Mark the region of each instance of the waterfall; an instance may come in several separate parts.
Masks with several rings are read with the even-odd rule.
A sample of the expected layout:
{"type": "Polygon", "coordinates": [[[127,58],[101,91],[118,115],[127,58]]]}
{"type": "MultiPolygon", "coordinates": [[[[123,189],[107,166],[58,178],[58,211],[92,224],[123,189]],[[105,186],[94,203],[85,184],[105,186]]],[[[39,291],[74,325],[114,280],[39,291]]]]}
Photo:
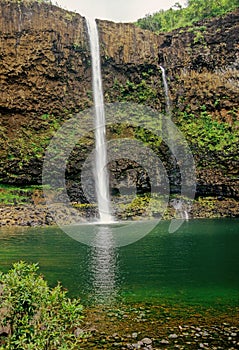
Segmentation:
{"type": "Polygon", "coordinates": [[[101,73],[100,54],[98,31],[97,25],[95,19],[87,19],[87,26],[90,43],[92,66],[92,78],[94,102],[95,120],[95,186],[100,222],[111,222],[113,221],[111,213],[109,187],[109,177],[107,167],[107,152],[106,137],[105,118],[104,103],[102,83],[101,73]]]}
{"type": "MultiPolygon", "coordinates": [[[[166,108],[165,125],[163,126],[165,131],[165,136],[167,136],[167,142],[173,154],[176,154],[176,148],[178,147],[177,140],[175,140],[175,136],[173,131],[170,126],[170,124],[166,121],[171,118],[172,112],[171,99],[170,101],[169,90],[166,75],[165,70],[161,65],[160,68],[162,72],[162,76],[164,88],[166,104],[166,108]]],[[[187,221],[189,220],[189,216],[187,210],[183,209],[185,205],[183,200],[178,200],[172,199],[171,203],[174,207],[182,220],[186,220],[187,221]]],[[[172,162],[175,173],[177,173],[177,160],[174,158],[172,158],[172,162]]]]}
{"type": "Polygon", "coordinates": [[[176,210],[176,211],[179,215],[180,218],[187,221],[189,220],[189,215],[187,211],[187,210],[184,209],[185,205],[184,201],[180,199],[175,199],[171,200],[171,203],[176,210]]]}
{"type": "Polygon", "coordinates": [[[164,88],[166,104],[166,112],[169,114],[171,114],[171,103],[169,95],[169,90],[167,81],[166,76],[165,70],[161,65],[160,68],[162,72],[162,76],[164,88]]]}
{"type": "MultiPolygon", "coordinates": [[[[167,139],[168,145],[173,153],[174,155],[175,153],[176,144],[174,139],[175,137],[174,133],[171,127],[170,128],[171,123],[167,121],[170,121],[172,112],[171,103],[169,94],[169,90],[165,70],[161,65],[160,68],[162,72],[162,76],[164,89],[166,105],[166,112],[164,116],[163,126],[165,137],[167,137],[167,139]]],[[[176,165],[175,160],[174,162],[175,164],[173,165],[176,165]]]]}

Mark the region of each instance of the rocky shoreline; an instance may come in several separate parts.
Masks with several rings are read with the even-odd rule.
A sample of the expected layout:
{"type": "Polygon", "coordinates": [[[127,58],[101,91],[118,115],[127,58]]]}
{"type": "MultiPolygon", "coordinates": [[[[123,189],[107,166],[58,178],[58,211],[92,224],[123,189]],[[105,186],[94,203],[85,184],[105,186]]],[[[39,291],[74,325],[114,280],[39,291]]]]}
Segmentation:
{"type": "Polygon", "coordinates": [[[126,350],[128,349],[133,350],[140,349],[149,350],[172,349],[207,349],[222,350],[227,349],[234,350],[238,349],[239,343],[239,327],[224,322],[221,324],[215,324],[214,326],[198,325],[181,325],[164,329],[168,334],[164,336],[160,336],[156,338],[142,337],[141,332],[134,332],[131,334],[121,336],[117,333],[113,333],[112,335],[108,335],[104,332],[100,332],[96,329],[92,329],[88,338],[84,339],[88,341],[82,343],[81,347],[88,349],[100,349],[96,346],[100,345],[102,349],[117,349],[126,350]]]}
{"type": "MultiPolygon", "coordinates": [[[[26,204],[28,205],[10,206],[0,206],[0,215],[1,217],[0,226],[5,226],[9,227],[14,226],[25,226],[29,227],[48,226],[52,226],[56,225],[56,221],[63,224],[67,224],[76,223],[71,220],[76,216],[75,211],[68,208],[61,208],[61,205],[57,206],[53,209],[46,206],[47,205],[42,205],[26,204]]],[[[85,222],[88,215],[90,214],[83,210],[79,212],[76,221],[80,221],[85,222]]]]}
{"type": "MultiPolygon", "coordinates": [[[[86,222],[87,220],[96,216],[96,211],[95,206],[80,205],[69,207],[64,207],[60,204],[57,204],[50,208],[45,204],[25,204],[21,205],[0,205],[0,227],[10,227],[19,226],[26,227],[49,226],[56,225],[56,221],[62,224],[70,224],[79,222],[86,222]]],[[[216,199],[213,197],[207,197],[195,200],[189,212],[189,218],[195,219],[200,218],[232,218],[239,217],[239,206],[237,200],[230,198],[224,198],[216,199]]],[[[143,212],[137,208],[134,210],[133,208],[131,213],[116,215],[117,218],[121,220],[138,220],[145,217],[143,212]]],[[[163,219],[171,220],[175,215],[175,210],[170,204],[169,206],[164,214],[163,219]]],[[[147,218],[157,218],[157,213],[153,212],[147,218]]]]}
{"type": "Polygon", "coordinates": [[[118,349],[125,350],[129,349],[133,350],[138,349],[150,350],[171,349],[211,349],[220,350],[229,349],[231,350],[238,349],[239,343],[239,329],[238,308],[228,308],[227,310],[221,311],[214,309],[201,309],[197,306],[184,308],[177,305],[173,307],[168,305],[149,305],[141,304],[139,305],[121,305],[120,309],[110,308],[102,308],[98,307],[86,310],[86,319],[87,321],[78,333],[86,332],[86,337],[82,339],[81,348],[90,349],[118,349]]]}
{"type": "MultiPolygon", "coordinates": [[[[86,307],[84,310],[84,316],[81,328],[77,327],[74,331],[74,337],[77,338],[81,349],[93,350],[104,349],[134,350],[138,349],[149,350],[177,349],[182,350],[198,349],[213,350],[237,350],[239,346],[239,328],[238,307],[229,307],[223,310],[202,308],[198,306],[193,306],[185,308],[178,305],[172,306],[163,304],[161,305],[141,304],[120,304],[118,309],[115,305],[105,306],[86,307]]],[[[10,332],[10,326],[4,326],[0,328],[0,344],[4,344],[10,332]]]]}

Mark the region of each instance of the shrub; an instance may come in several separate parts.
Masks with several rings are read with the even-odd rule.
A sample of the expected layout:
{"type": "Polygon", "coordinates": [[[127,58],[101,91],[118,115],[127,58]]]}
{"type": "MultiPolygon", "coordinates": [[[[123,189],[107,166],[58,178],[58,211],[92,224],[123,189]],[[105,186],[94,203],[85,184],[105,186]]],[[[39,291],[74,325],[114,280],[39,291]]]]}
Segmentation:
{"type": "Polygon", "coordinates": [[[10,327],[8,336],[0,349],[28,350],[33,349],[43,350],[44,349],[73,349],[80,340],[75,337],[74,332],[81,322],[82,318],[82,306],[78,299],[71,299],[67,298],[66,291],[58,284],[55,288],[51,289],[41,275],[37,274],[38,264],[28,264],[24,262],[19,262],[14,264],[12,269],[6,274],[0,273],[1,292],[0,297],[1,312],[0,317],[1,325],[10,327]]]}

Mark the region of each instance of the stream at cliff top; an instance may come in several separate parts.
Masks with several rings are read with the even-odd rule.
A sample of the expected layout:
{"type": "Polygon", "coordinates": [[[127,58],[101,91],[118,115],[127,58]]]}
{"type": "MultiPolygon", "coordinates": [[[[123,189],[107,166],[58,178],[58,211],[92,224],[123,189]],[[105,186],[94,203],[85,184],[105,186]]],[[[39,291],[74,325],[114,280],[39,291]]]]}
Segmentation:
{"type": "MultiPolygon", "coordinates": [[[[40,270],[52,286],[61,281],[63,286],[69,290],[70,295],[79,296],[86,301],[101,301],[105,299],[118,298],[131,302],[153,302],[158,303],[165,302],[208,305],[212,306],[233,305],[239,305],[239,219],[224,219],[208,220],[204,219],[185,222],[179,230],[173,234],[168,233],[169,222],[162,222],[146,236],[133,244],[121,248],[109,249],[105,255],[106,246],[100,248],[87,246],[70,238],[58,228],[0,228],[0,269],[4,271],[8,270],[13,262],[20,260],[31,262],[39,262],[40,270]]],[[[101,230],[97,239],[101,239],[102,230],[105,226],[101,230]]]]}

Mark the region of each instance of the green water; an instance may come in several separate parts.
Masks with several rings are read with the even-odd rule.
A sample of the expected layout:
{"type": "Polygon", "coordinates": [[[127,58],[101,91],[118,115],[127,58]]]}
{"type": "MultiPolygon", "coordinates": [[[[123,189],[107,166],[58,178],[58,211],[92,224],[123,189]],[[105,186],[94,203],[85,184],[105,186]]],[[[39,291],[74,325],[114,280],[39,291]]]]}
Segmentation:
{"type": "Polygon", "coordinates": [[[108,299],[112,297],[134,302],[165,302],[195,304],[218,306],[239,305],[239,219],[218,219],[216,220],[192,220],[183,224],[179,230],[172,234],[168,233],[169,222],[161,223],[151,232],[140,240],[127,246],[108,250],[90,247],[72,239],[58,228],[0,229],[0,269],[6,272],[14,261],[23,260],[29,262],[39,262],[40,270],[52,286],[59,281],[68,289],[71,295],[78,296],[85,300],[99,300],[108,299]]]}

